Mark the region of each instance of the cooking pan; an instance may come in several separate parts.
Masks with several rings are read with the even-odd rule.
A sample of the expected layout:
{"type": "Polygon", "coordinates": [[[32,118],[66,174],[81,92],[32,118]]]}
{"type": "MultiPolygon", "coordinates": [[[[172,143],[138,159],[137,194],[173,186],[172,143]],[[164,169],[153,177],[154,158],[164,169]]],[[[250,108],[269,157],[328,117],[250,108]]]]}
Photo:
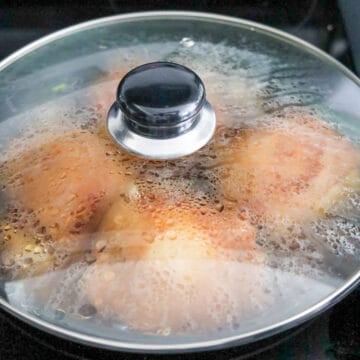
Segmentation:
{"type": "Polygon", "coordinates": [[[164,353],[198,351],[252,343],[300,325],[337,303],[357,285],[360,277],[359,187],[360,83],[357,77],[334,59],[304,41],[261,24],[214,14],[168,11],[129,14],[94,20],[62,30],[28,45],[0,63],[0,208],[0,304],[7,311],[35,327],[64,338],[99,347],[125,351],[164,353]]]}

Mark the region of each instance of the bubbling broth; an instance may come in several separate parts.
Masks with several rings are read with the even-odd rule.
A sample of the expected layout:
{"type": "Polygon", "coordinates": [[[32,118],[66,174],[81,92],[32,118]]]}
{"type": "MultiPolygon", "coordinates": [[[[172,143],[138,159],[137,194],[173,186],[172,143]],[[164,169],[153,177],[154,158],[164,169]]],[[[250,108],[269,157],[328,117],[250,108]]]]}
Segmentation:
{"type": "MultiPolygon", "coordinates": [[[[0,164],[1,197],[0,272],[10,302],[35,312],[61,313],[72,320],[89,321],[115,328],[120,324],[123,330],[160,335],[187,335],[256,328],[260,323],[266,325],[317,301],[330,293],[344,276],[334,260],[346,254],[359,255],[358,202],[360,153],[357,146],[338,133],[317,115],[297,108],[269,114],[262,109],[260,94],[252,94],[252,106],[257,106],[250,116],[236,117],[237,108],[228,118],[221,96],[215,97],[213,104],[219,117],[215,136],[208,145],[193,155],[172,161],[151,161],[133,157],[114,145],[106,132],[104,120],[109,99],[100,96],[113,88],[113,74],[101,85],[85,90],[96,105],[90,118],[87,111],[69,112],[57,128],[47,128],[40,124],[31,134],[27,132],[17,140],[10,141],[0,164]]],[[[229,84],[238,88],[236,97],[246,93],[246,83],[229,84]]],[[[204,82],[211,81],[213,74],[203,73],[204,82]]]]}

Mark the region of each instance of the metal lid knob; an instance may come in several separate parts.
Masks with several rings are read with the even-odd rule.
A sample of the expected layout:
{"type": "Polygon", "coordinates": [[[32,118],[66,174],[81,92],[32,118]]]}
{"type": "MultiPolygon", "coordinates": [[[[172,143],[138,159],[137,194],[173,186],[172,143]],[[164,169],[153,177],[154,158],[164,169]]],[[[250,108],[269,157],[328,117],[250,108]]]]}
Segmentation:
{"type": "Polygon", "coordinates": [[[117,90],[117,99],[110,109],[107,124],[109,132],[117,144],[129,152],[142,157],[161,160],[181,157],[193,153],[205,145],[211,138],[215,130],[216,121],[214,112],[205,97],[205,89],[202,81],[194,72],[184,66],[167,62],[156,62],[137,67],[128,73],[121,81],[117,90]]]}

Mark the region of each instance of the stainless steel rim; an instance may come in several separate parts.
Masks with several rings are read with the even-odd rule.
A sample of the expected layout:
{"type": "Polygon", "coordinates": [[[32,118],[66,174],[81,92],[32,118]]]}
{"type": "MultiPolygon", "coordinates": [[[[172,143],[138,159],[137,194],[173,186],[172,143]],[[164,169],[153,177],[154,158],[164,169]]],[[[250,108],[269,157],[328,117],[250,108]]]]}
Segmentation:
{"type": "Polygon", "coordinates": [[[207,144],[215,132],[216,124],[215,115],[209,103],[207,101],[201,112],[199,121],[195,125],[192,130],[176,137],[161,140],[157,139],[147,138],[136,133],[130,129],[126,124],[123,113],[117,107],[114,103],[109,112],[107,120],[107,129],[114,142],[130,153],[143,158],[156,160],[163,159],[165,160],[174,159],[194,153],[207,144]],[[185,146],[186,151],[183,150],[185,146]]]}
{"type": "MultiPolygon", "coordinates": [[[[171,353],[207,350],[243,344],[256,341],[289,329],[298,325],[312,318],[344,298],[360,281],[360,270],[351,277],[345,284],[320,302],[299,314],[285,320],[258,330],[239,335],[225,337],[214,340],[172,344],[150,344],[125,342],[87,335],[75,332],[47,322],[19,310],[0,298],[0,306],[7,311],[22,320],[43,330],[66,339],[80,342],[92,346],[134,352],[171,353]]],[[[75,33],[108,24],[138,20],[150,20],[175,18],[181,20],[189,19],[203,21],[210,21],[249,29],[255,31],[262,32],[287,42],[295,44],[325,61],[334,65],[345,75],[360,86],[360,79],[342,64],[316,47],[296,37],[270,27],[250,21],[214,14],[196,12],[176,11],[158,11],[156,12],[145,12],[113,16],[86,22],[64,29],[42,38],[26,46],[12,54],[0,63],[0,71],[4,69],[24,56],[39,48],[52,42],[75,33]]]]}

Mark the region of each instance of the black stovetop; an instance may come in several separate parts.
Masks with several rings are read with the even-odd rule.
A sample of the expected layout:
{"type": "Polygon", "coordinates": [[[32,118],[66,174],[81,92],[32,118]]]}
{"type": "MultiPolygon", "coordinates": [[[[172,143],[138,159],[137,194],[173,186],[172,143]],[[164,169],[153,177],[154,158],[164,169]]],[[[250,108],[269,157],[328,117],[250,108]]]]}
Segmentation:
{"type": "MultiPolygon", "coordinates": [[[[289,32],[310,42],[332,55],[353,71],[354,67],[348,42],[344,29],[344,25],[335,0],[231,0],[227,1],[205,0],[184,1],[156,0],[96,0],[92,1],[72,0],[40,0],[36,1],[16,0],[0,0],[0,60],[15,50],[33,40],[61,28],[97,17],[133,11],[172,9],[202,11],[220,13],[244,18],[264,23],[289,32]]],[[[302,360],[349,360],[360,359],[360,289],[357,289],[344,300],[321,316],[301,327],[261,342],[233,349],[187,355],[186,358],[197,359],[241,359],[245,358],[265,360],[287,360],[291,359],[302,360]]],[[[100,359],[104,360],[121,359],[152,359],[156,356],[127,354],[95,349],[63,340],[33,328],[0,310],[0,360],[17,359],[32,360],[51,359],[100,359]]],[[[186,356],[176,355],[172,359],[182,359],[186,356]]]]}

